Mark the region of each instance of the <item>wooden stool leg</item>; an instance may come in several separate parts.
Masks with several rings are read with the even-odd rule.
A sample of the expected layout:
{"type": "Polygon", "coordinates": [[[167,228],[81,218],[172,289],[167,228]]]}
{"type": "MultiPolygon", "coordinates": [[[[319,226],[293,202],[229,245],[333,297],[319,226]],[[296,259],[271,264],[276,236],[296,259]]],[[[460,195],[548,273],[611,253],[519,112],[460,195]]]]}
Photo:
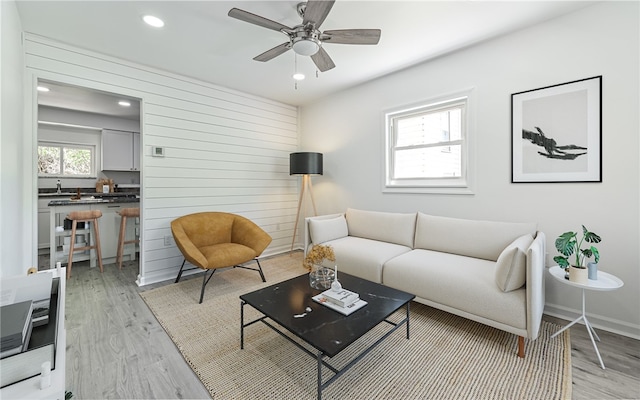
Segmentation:
{"type": "Polygon", "coordinates": [[[125,238],[125,234],[127,218],[126,216],[122,216],[121,221],[119,235],[117,253],[117,260],[119,269],[123,268],[122,267],[123,250],[124,246],[125,238]]]}
{"type": "Polygon", "coordinates": [[[98,219],[94,217],[93,221],[95,237],[95,244],[97,252],[98,262],[101,273],[103,272],[103,266],[101,252],[100,241],[99,232],[98,219]]]}
{"type": "MultiPolygon", "coordinates": [[[[71,276],[71,272],[73,256],[75,240],[76,233],[77,221],[73,219],[72,224],[72,231],[71,235],[69,252],[67,270],[67,278],[68,280],[71,276]]],[[[55,255],[51,255],[54,256],[55,258],[55,255]]]]}

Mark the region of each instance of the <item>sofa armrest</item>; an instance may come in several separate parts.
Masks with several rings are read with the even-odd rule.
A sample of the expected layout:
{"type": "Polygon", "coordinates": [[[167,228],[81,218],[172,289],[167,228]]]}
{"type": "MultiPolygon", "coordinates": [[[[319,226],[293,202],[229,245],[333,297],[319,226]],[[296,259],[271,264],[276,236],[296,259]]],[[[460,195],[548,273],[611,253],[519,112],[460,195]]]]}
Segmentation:
{"type": "Polygon", "coordinates": [[[534,240],[527,251],[526,287],[527,315],[527,335],[529,339],[536,339],[538,336],[545,304],[545,281],[544,277],[545,269],[546,238],[543,232],[538,231],[534,240]]]}
{"type": "Polygon", "coordinates": [[[304,253],[305,257],[312,243],[311,239],[309,223],[310,220],[316,220],[329,219],[336,218],[340,216],[345,216],[341,213],[336,214],[332,214],[305,218],[304,227],[304,253]]]}

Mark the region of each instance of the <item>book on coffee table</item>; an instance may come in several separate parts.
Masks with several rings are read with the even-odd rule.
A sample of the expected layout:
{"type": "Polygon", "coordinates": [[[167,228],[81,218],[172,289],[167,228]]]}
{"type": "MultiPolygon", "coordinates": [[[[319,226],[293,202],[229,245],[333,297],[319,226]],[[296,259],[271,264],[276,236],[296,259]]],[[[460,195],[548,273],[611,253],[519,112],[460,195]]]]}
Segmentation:
{"type": "Polygon", "coordinates": [[[351,304],[355,302],[359,299],[358,293],[353,292],[342,288],[338,290],[329,289],[322,292],[322,295],[329,301],[341,307],[346,307],[351,304]]]}
{"type": "Polygon", "coordinates": [[[365,300],[359,299],[345,307],[342,307],[330,301],[325,297],[324,293],[321,293],[312,297],[313,300],[323,305],[344,315],[349,315],[352,313],[368,304],[365,300]]]}

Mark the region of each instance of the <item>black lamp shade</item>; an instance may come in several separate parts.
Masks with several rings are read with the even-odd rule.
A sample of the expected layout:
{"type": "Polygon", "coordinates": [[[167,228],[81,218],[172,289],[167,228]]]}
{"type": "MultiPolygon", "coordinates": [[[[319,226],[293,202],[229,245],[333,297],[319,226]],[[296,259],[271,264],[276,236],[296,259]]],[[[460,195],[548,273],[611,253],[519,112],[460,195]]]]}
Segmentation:
{"type": "Polygon", "coordinates": [[[314,174],[323,175],[323,153],[307,152],[290,153],[290,175],[299,175],[314,174]]]}

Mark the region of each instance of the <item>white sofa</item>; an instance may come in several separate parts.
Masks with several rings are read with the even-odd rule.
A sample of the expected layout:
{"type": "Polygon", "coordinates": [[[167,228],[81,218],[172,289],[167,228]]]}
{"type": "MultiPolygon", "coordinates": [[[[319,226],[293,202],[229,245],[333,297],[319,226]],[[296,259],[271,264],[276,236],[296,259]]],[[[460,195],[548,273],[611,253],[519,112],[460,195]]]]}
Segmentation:
{"type": "Polygon", "coordinates": [[[331,245],[334,249],[338,270],[414,294],[418,302],[518,335],[518,355],[524,358],[524,338],[537,339],[544,306],[544,277],[545,235],[537,230],[536,223],[514,223],[468,220],[429,215],[421,213],[392,213],[349,209],[344,213],[305,218],[305,253],[315,244],[331,245]]]}

